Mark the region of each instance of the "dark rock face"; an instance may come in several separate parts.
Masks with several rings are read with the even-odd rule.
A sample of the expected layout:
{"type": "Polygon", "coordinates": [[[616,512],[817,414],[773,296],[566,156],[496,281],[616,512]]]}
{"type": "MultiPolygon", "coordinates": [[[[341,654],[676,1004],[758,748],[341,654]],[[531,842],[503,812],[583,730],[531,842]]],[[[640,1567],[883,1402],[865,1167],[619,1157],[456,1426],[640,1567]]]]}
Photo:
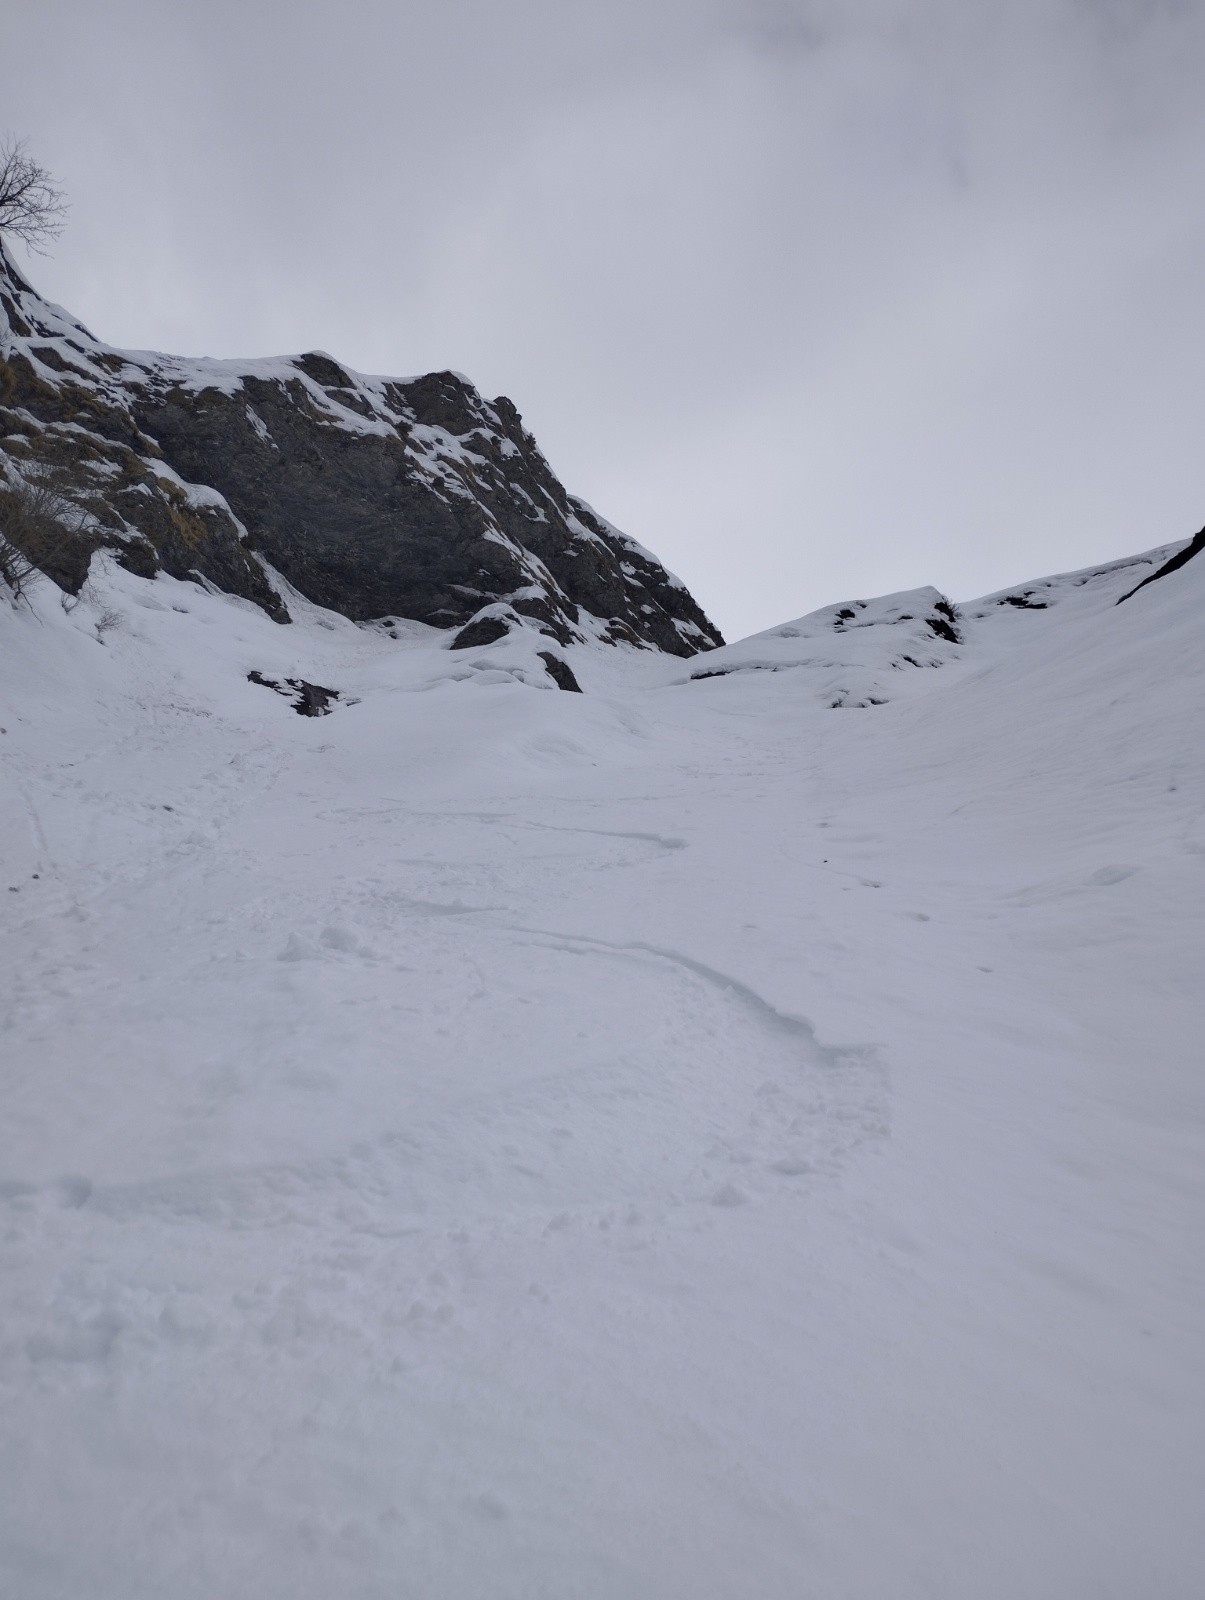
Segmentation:
{"type": "Polygon", "coordinates": [[[46,571],[66,588],[79,590],[94,550],[110,547],[125,567],[144,577],[161,570],[180,578],[200,577],[220,589],[254,601],[279,621],[289,621],[286,608],[246,543],[246,535],[218,495],[181,481],[133,420],[123,382],[136,371],[126,357],[99,345],[82,326],[40,299],[13,268],[0,245],[0,470],[8,487],[28,479],[48,486],[80,510],[83,524],[46,571]]]}
{"type": "Polygon", "coordinates": [[[178,577],[201,576],[219,588],[252,599],[283,622],[289,616],[259,558],[266,560],[306,597],[358,621],[394,615],[461,630],[456,644],[481,644],[515,626],[532,625],[563,645],[575,639],[622,640],[688,656],[723,642],[685,588],[642,548],[564,490],[507,398],[487,402],[465,379],[449,371],[401,381],[357,376],[323,353],[241,364],[114,351],[34,293],[0,251],[0,465],[48,474],[89,513],[94,546],[110,545],[140,572],[153,563],[178,577]]]}
{"type": "Polygon", "coordinates": [[[217,487],[249,532],[252,544],[307,597],[359,620],[395,613],[444,627],[466,623],[482,608],[503,600],[562,643],[600,630],[583,624],[582,611],[602,625],[602,633],[686,655],[720,640],[689,596],[653,559],[564,491],[508,400],[485,402],[463,378],[444,372],[408,382],[353,382],[329,358],[309,354],[269,378],[247,374],[234,393],[149,382],[136,390],[132,415],[183,478],[217,487]]]}

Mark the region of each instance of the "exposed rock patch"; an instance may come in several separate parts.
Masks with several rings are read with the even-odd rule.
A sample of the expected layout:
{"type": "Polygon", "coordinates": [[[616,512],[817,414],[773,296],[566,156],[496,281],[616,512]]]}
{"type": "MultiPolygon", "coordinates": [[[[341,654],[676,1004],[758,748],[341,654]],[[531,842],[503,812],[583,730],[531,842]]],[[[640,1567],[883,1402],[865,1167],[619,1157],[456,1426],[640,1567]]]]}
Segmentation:
{"type": "Polygon", "coordinates": [[[1116,603],[1120,604],[1146,586],[1163,578],[1182,567],[1190,560],[1205,551],[1205,528],[1201,529],[1188,543],[1157,570],[1145,578],[1137,585],[1121,596],[1116,603]]]}
{"type": "Polygon", "coordinates": [[[539,657],[544,663],[547,672],[560,690],[581,693],[581,689],[574,674],[566,661],[549,651],[539,651],[539,657]]]}
{"type": "Polygon", "coordinates": [[[266,687],[283,696],[290,698],[294,708],[300,715],[311,717],[330,715],[334,702],[341,698],[340,692],[297,678],[278,680],[268,678],[256,669],[248,673],[248,681],[266,687]]]}
{"type": "MultiPolygon", "coordinates": [[[[503,614],[492,611],[473,619],[458,631],[449,648],[455,650],[469,649],[491,644],[506,636],[511,630],[511,621],[503,614]]],[[[512,620],[517,623],[517,617],[512,620]]]]}

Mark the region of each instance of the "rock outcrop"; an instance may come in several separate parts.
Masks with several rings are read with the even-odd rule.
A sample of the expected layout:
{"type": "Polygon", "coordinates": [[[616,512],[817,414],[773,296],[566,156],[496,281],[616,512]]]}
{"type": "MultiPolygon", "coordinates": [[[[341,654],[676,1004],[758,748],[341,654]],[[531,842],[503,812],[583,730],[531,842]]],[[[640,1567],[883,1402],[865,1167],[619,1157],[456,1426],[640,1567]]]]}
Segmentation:
{"type": "Polygon", "coordinates": [[[189,359],[109,348],[64,311],[42,300],[0,251],[0,502],[24,480],[50,484],[86,517],[53,577],[78,588],[92,551],[104,546],[142,576],[162,569],[250,599],[283,622],[289,614],[267,568],[274,568],[305,597],[358,621],[399,616],[459,630],[457,641],[474,644],[531,625],[562,644],[581,639],[624,641],[687,657],[723,641],[683,585],[650,554],[562,487],[509,399],[486,401],[466,379],[450,371],[403,379],[364,377],[322,354],[248,362],[189,359]]]}
{"type": "Polygon", "coordinates": [[[1202,528],[1178,551],[1154,572],[1147,576],[1133,588],[1119,597],[1116,604],[1121,604],[1145,587],[1177,571],[1191,560],[1205,551],[1205,528],[1202,528]]]}

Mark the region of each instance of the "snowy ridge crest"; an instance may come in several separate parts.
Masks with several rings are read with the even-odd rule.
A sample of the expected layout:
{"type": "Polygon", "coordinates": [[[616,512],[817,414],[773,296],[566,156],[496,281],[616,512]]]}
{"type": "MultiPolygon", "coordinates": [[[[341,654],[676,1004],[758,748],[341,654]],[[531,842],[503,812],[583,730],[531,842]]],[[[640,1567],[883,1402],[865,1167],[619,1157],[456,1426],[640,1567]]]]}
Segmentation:
{"type": "Polygon", "coordinates": [[[832,605],[711,653],[706,664],[689,673],[690,681],[748,673],[806,669],[815,682],[817,696],[834,708],[861,708],[885,703],[891,697],[890,674],[906,668],[935,668],[958,658],[962,638],[958,610],[937,588],[925,587],[881,597],[832,605]]]}
{"type": "Polygon", "coordinates": [[[1033,580],[958,605],[932,586],[832,605],[718,649],[684,674],[678,670],[671,682],[695,682],[746,674],[791,671],[803,674],[818,702],[834,709],[864,708],[886,704],[901,693],[914,691],[913,669],[937,669],[975,657],[980,643],[999,634],[1020,643],[1029,619],[1039,626],[1043,617],[1069,607],[1073,612],[1111,607],[1185,565],[1204,543],[1200,534],[1192,541],[1161,546],[1145,553],[1096,566],[1033,580]],[[1022,631],[1004,619],[1025,620],[1022,631]]]}

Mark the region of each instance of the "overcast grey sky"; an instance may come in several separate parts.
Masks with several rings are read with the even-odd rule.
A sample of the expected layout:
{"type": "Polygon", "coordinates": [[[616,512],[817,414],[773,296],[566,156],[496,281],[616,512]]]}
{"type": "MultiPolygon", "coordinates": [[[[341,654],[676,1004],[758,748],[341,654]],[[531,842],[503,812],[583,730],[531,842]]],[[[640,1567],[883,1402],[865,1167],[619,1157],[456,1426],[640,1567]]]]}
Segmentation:
{"type": "Polygon", "coordinates": [[[1205,521],[1205,0],[441,0],[5,0],[0,19],[0,121],[61,177],[73,204],[68,228],[49,259],[28,261],[32,280],[112,343],[228,356],[325,348],[362,370],[406,374],[450,365],[516,402],[562,479],[678,570],[730,638],[839,599],[932,582],[961,599],[1030,576],[1118,556],[1191,533],[1205,521]]]}

